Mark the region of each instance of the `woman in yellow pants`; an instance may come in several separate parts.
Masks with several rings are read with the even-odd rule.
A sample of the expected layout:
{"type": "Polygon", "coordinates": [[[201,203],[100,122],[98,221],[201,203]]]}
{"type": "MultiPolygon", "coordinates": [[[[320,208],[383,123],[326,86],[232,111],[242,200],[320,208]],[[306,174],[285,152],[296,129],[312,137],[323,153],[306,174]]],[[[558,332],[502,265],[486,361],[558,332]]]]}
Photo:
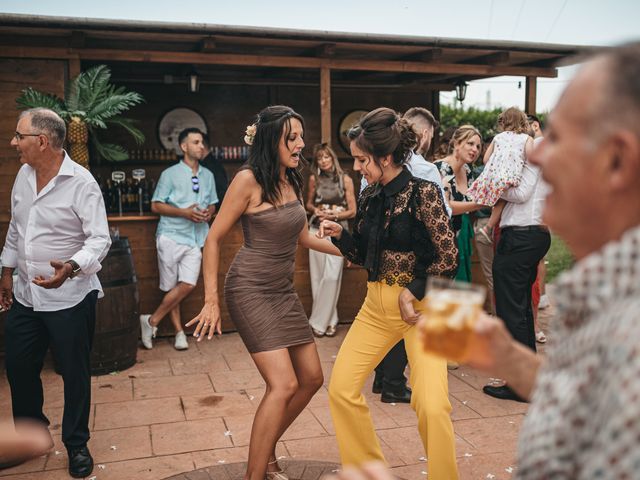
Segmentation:
{"type": "Polygon", "coordinates": [[[417,142],[416,135],[409,124],[390,109],[380,108],[367,114],[348,133],[355,171],[360,171],[369,184],[359,199],[353,234],[349,233],[336,223],[325,220],[320,225],[320,236],[330,236],[347,259],[366,268],[369,282],[366,299],[342,345],[334,366],[329,389],[330,405],[343,465],[360,465],[369,461],[384,459],[365,399],[361,392],[366,379],[392,346],[404,337],[411,372],[409,381],[413,390],[411,404],[418,416],[418,426],[428,459],[429,479],[453,480],[458,478],[445,360],[429,355],[422,350],[415,325],[418,318],[414,304],[424,296],[427,275],[454,277],[457,265],[457,252],[454,235],[439,187],[435,183],[413,177],[404,166],[417,142]]]}

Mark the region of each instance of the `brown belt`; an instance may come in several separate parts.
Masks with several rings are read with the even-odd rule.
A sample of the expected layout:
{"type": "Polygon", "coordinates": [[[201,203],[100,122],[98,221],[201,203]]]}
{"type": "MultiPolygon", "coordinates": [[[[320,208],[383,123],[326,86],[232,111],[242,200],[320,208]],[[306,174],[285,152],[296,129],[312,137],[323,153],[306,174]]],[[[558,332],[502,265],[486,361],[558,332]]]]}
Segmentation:
{"type": "Polygon", "coordinates": [[[528,226],[509,226],[501,228],[501,232],[512,231],[524,231],[549,232],[549,228],[545,225],[530,225],[528,226]]]}

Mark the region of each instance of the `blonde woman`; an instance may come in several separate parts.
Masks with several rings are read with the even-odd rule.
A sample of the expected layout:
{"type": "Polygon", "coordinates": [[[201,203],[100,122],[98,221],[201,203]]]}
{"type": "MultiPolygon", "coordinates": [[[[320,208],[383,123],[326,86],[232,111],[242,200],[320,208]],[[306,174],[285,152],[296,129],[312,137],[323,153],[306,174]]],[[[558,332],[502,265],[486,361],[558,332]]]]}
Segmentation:
{"type": "MultiPolygon", "coordinates": [[[[306,208],[312,215],[310,222],[310,229],[313,234],[317,233],[319,223],[325,219],[339,222],[344,228],[348,227],[347,220],[355,217],[356,205],[353,180],[342,171],[336,154],[328,144],[322,143],[314,147],[306,208]]],[[[312,311],[309,320],[313,334],[317,337],[327,336],[331,337],[335,335],[338,322],[337,305],[340,291],[343,266],[343,258],[334,255],[330,255],[309,249],[309,263],[313,301],[312,311]]]]}

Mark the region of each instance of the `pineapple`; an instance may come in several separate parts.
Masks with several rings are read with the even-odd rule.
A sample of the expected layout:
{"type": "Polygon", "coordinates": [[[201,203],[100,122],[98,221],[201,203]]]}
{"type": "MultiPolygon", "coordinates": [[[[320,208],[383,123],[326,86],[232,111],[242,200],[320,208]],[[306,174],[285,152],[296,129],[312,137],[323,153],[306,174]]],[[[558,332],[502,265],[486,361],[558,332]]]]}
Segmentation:
{"type": "Polygon", "coordinates": [[[70,121],[67,126],[67,140],[70,145],[70,156],[75,161],[86,168],[89,168],[89,152],[87,144],[88,140],[88,129],[86,123],[85,124],[79,116],[72,116],[70,121]]]}

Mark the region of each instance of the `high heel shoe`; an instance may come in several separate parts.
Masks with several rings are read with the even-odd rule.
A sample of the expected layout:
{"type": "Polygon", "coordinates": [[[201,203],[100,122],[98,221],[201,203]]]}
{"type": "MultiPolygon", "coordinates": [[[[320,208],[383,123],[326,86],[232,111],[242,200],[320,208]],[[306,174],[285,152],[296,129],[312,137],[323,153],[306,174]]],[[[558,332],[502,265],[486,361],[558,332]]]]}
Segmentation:
{"type": "MultiPolygon", "coordinates": [[[[266,472],[265,479],[266,480],[289,480],[289,478],[286,474],[281,468],[280,470],[272,472],[266,472]]],[[[271,462],[268,462],[268,466],[269,465],[277,464],[277,460],[275,460],[271,462]]]]}

